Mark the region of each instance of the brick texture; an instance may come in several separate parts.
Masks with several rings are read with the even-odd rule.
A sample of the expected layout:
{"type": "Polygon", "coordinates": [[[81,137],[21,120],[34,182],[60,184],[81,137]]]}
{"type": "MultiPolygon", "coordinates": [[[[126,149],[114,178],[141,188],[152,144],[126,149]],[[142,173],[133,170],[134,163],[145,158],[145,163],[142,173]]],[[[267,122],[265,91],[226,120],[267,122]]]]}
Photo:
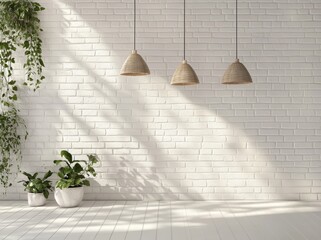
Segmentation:
{"type": "MultiPolygon", "coordinates": [[[[30,135],[24,146],[22,169],[29,171],[42,171],[55,168],[52,161],[57,158],[61,149],[68,149],[80,160],[86,153],[97,153],[101,158],[97,178],[91,181],[93,186],[86,189],[86,199],[181,199],[211,200],[216,199],[253,199],[272,200],[276,199],[321,200],[321,103],[321,0],[282,0],[260,1],[249,0],[239,1],[239,56],[253,77],[254,85],[228,86],[220,84],[224,71],[234,59],[235,42],[234,35],[234,1],[205,0],[187,1],[187,58],[199,76],[201,84],[197,86],[179,87],[169,85],[171,76],[182,59],[182,31],[183,21],[182,0],[138,0],[137,13],[137,49],[146,60],[151,70],[151,76],[130,78],[118,76],[122,64],[132,49],[132,0],[65,0],[53,1],[39,0],[46,8],[41,17],[43,30],[44,56],[46,67],[46,80],[38,92],[22,92],[19,106],[21,113],[26,120],[30,135]]],[[[12,199],[26,199],[21,185],[14,185],[3,198],[12,199]]]]}

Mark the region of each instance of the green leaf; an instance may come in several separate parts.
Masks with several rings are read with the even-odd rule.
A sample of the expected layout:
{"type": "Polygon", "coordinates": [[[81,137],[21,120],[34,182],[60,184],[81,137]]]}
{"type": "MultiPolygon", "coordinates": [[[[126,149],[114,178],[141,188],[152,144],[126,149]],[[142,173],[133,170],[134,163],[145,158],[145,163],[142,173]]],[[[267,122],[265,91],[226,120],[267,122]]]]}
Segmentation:
{"type": "Polygon", "coordinates": [[[65,175],[65,177],[70,175],[73,171],[72,168],[66,167],[64,167],[63,172],[65,175]]]}
{"type": "Polygon", "coordinates": [[[78,179],[74,179],[76,180],[74,181],[75,185],[82,185],[82,181],[84,181],[80,178],[76,178],[78,179]]]}
{"type": "Polygon", "coordinates": [[[54,164],[58,165],[63,162],[65,162],[65,160],[54,160],[54,162],[53,160],[54,164]]]}
{"type": "Polygon", "coordinates": [[[69,179],[61,179],[57,182],[56,187],[61,189],[66,188],[68,188],[72,183],[73,182],[69,179]]]}
{"type": "Polygon", "coordinates": [[[90,154],[92,155],[87,155],[88,158],[91,163],[92,161],[92,164],[98,163],[99,161],[98,157],[96,156],[98,155],[90,154]]]}
{"type": "Polygon", "coordinates": [[[29,180],[32,179],[32,175],[26,172],[23,172],[24,175],[28,177],[29,180]]]}
{"type": "Polygon", "coordinates": [[[54,164],[59,165],[61,163],[67,163],[65,164],[69,166],[67,167],[70,167],[71,169],[71,167],[68,161],[64,160],[54,160],[54,164]]]}
{"type": "Polygon", "coordinates": [[[43,179],[44,180],[50,177],[53,173],[49,170],[44,176],[43,179]]]}
{"type": "Polygon", "coordinates": [[[73,170],[77,173],[79,173],[83,171],[83,167],[78,163],[76,163],[73,168],[73,170]]]}
{"type": "Polygon", "coordinates": [[[88,186],[90,186],[90,184],[89,180],[85,179],[87,180],[83,180],[82,184],[83,182],[83,185],[88,186]]]}
{"type": "Polygon", "coordinates": [[[44,63],[42,59],[39,59],[39,62],[42,67],[45,67],[44,63]]]}
{"type": "Polygon", "coordinates": [[[61,178],[63,179],[65,177],[64,173],[60,172],[58,172],[57,175],[61,178]]]}
{"type": "Polygon", "coordinates": [[[61,153],[61,157],[65,157],[68,161],[70,163],[72,163],[72,156],[68,151],[64,150],[62,150],[61,153]]]}
{"type": "Polygon", "coordinates": [[[29,41],[25,41],[23,45],[24,48],[29,48],[29,44],[30,46],[29,41]]]}
{"type": "Polygon", "coordinates": [[[44,197],[47,199],[49,196],[49,191],[45,190],[43,193],[44,197]]]}
{"type": "Polygon", "coordinates": [[[9,85],[13,85],[17,82],[13,80],[12,80],[8,82],[9,85]]]}

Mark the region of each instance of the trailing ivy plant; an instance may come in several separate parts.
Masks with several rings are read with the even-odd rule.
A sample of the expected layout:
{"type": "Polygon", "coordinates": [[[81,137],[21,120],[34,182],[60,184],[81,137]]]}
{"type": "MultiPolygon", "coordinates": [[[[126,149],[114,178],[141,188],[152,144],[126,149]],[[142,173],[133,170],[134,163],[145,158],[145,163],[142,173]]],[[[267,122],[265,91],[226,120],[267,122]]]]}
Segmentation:
{"type": "Polygon", "coordinates": [[[15,62],[14,52],[19,48],[23,49],[25,54],[26,60],[23,66],[25,70],[26,74],[23,84],[28,86],[34,90],[38,89],[40,84],[44,78],[43,71],[44,64],[42,58],[42,41],[40,37],[40,33],[42,30],[40,26],[40,21],[37,14],[44,9],[40,4],[29,0],[6,0],[0,2],[0,73],[1,101],[5,106],[17,100],[18,82],[13,75],[13,65],[15,62]]]}
{"type": "Polygon", "coordinates": [[[27,138],[27,132],[25,131],[26,127],[24,122],[22,118],[18,115],[18,111],[14,108],[12,108],[0,114],[0,153],[1,157],[0,166],[0,183],[6,188],[13,184],[9,181],[12,173],[11,168],[15,165],[20,171],[20,163],[22,155],[21,154],[21,144],[22,140],[27,138]]]}
{"type": "Polygon", "coordinates": [[[28,135],[24,121],[18,114],[19,111],[15,108],[15,103],[18,99],[18,90],[21,85],[25,85],[33,90],[37,90],[44,79],[43,70],[44,64],[42,58],[42,42],[40,38],[41,29],[38,15],[44,8],[38,3],[28,0],[0,0],[0,184],[6,188],[11,186],[10,175],[14,172],[12,168],[15,166],[19,169],[19,165],[21,160],[21,148],[22,140],[28,135]],[[14,53],[19,50],[23,50],[25,57],[23,67],[25,71],[25,77],[20,81],[14,77],[14,66],[17,54],[14,53]]]}

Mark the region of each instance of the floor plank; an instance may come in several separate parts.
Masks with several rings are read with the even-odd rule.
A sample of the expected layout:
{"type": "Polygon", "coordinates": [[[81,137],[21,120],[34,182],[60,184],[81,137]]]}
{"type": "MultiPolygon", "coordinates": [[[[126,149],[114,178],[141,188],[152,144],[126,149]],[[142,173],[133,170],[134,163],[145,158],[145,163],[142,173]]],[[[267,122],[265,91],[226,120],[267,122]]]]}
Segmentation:
{"type": "Polygon", "coordinates": [[[157,230],[158,212],[159,202],[148,202],[147,210],[145,219],[142,232],[141,239],[142,240],[156,240],[157,236],[156,235],[157,233],[156,228],[157,230]]]}
{"type": "Polygon", "coordinates": [[[126,202],[122,201],[123,202],[115,202],[112,208],[104,222],[99,231],[95,237],[96,240],[103,240],[110,239],[113,233],[119,219],[124,209],[126,202]]]}
{"type": "Polygon", "coordinates": [[[157,240],[170,240],[172,237],[172,227],[171,210],[171,206],[170,202],[160,202],[159,205],[158,213],[157,230],[157,240]]]}
{"type": "Polygon", "coordinates": [[[173,240],[175,239],[179,240],[180,239],[184,239],[189,240],[190,238],[186,215],[185,204],[183,204],[179,202],[171,202],[170,206],[171,206],[172,229],[172,238],[173,240]]]}
{"type": "Polygon", "coordinates": [[[49,202],[46,206],[34,208],[27,206],[26,202],[0,201],[0,239],[13,240],[110,240],[272,240],[320,240],[321,232],[321,202],[286,202],[242,201],[217,201],[213,202],[181,201],[148,202],[138,201],[84,201],[80,207],[67,209],[60,208],[53,202],[49,202]]]}
{"type": "Polygon", "coordinates": [[[139,240],[141,239],[144,222],[146,217],[146,213],[148,204],[148,202],[138,202],[131,222],[129,225],[128,231],[125,239],[128,240],[139,240]]]}

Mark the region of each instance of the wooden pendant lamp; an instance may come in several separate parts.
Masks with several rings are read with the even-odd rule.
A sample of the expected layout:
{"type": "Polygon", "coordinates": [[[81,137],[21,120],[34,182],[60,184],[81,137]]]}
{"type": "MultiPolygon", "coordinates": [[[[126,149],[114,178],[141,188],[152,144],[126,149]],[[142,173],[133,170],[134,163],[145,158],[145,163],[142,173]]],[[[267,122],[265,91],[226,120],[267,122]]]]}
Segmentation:
{"type": "Polygon", "coordinates": [[[199,79],[198,79],[197,75],[191,66],[187,63],[186,58],[186,0],[184,0],[184,57],[183,61],[178,67],[174,73],[171,80],[171,85],[194,85],[199,83],[199,79]]]}
{"type": "Polygon", "coordinates": [[[231,64],[227,70],[225,72],[222,80],[222,84],[243,84],[252,83],[252,79],[249,72],[248,71],[244,65],[239,61],[238,56],[238,0],[236,0],[236,58],[235,62],[231,64]]]}
{"type": "Polygon", "coordinates": [[[131,76],[138,76],[149,75],[150,73],[148,66],[142,57],[142,56],[137,53],[136,46],[136,0],[134,0],[134,42],[133,46],[134,48],[132,52],[128,57],[123,65],[121,69],[120,75],[131,76]]]}

